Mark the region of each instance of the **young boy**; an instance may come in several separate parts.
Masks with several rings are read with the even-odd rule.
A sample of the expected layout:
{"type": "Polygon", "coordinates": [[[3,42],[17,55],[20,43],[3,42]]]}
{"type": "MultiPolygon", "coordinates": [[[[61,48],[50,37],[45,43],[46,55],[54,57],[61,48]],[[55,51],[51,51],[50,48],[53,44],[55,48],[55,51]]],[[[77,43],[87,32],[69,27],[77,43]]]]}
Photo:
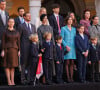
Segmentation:
{"type": "Polygon", "coordinates": [[[30,59],[29,63],[30,67],[29,65],[30,75],[30,80],[29,84],[32,85],[34,85],[35,84],[36,74],[38,63],[39,57],[43,56],[41,55],[43,54],[39,53],[39,49],[38,40],[38,35],[36,34],[32,34],[32,36],[31,34],[29,38],[31,42],[30,49],[30,57],[29,61],[30,59]]]}
{"type": "Polygon", "coordinates": [[[44,35],[45,41],[44,40],[42,47],[44,48],[41,50],[43,53],[43,58],[42,56],[43,60],[42,58],[43,62],[43,71],[45,76],[46,82],[46,84],[50,85],[51,83],[52,85],[52,63],[54,56],[53,58],[54,53],[53,55],[54,51],[54,46],[52,40],[51,42],[52,34],[50,32],[46,32],[44,35]]]}
{"type": "Polygon", "coordinates": [[[52,7],[53,14],[49,17],[49,22],[53,29],[53,30],[55,37],[54,37],[56,40],[56,36],[60,35],[61,31],[61,28],[64,24],[64,20],[62,16],[60,14],[59,16],[60,10],[60,6],[58,4],[54,4],[52,7]]]}
{"type": "Polygon", "coordinates": [[[56,79],[58,84],[63,83],[62,76],[63,72],[63,68],[64,58],[64,49],[62,45],[62,37],[61,36],[57,36],[56,39],[56,47],[55,45],[56,49],[56,79]]]}
{"type": "Polygon", "coordinates": [[[96,37],[91,37],[90,42],[91,40],[89,51],[89,62],[87,63],[91,64],[91,77],[93,82],[96,82],[94,81],[99,82],[100,82],[99,74],[99,70],[100,56],[100,45],[96,42],[98,42],[98,38],[96,37]]]}
{"type": "Polygon", "coordinates": [[[77,27],[78,33],[75,38],[76,50],[77,54],[78,68],[79,79],[81,83],[85,83],[86,81],[85,77],[86,75],[86,68],[88,53],[89,47],[89,43],[88,38],[84,33],[84,26],[82,25],[80,25],[77,27]]]}

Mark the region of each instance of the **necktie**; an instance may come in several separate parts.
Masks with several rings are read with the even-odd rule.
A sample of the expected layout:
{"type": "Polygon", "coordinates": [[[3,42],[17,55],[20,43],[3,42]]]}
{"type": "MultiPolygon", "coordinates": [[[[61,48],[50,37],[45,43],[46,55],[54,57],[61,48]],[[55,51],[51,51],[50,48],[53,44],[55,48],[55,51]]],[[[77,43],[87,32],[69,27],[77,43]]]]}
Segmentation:
{"type": "Polygon", "coordinates": [[[62,46],[60,46],[60,50],[62,50],[62,46]]]}
{"type": "Polygon", "coordinates": [[[4,25],[6,25],[6,16],[4,12],[5,11],[1,11],[1,15],[2,19],[4,25]]]}
{"type": "Polygon", "coordinates": [[[59,21],[59,16],[57,16],[57,21],[59,33],[60,36],[61,31],[59,21]]]}
{"type": "Polygon", "coordinates": [[[50,42],[47,43],[50,45],[50,42]]]}
{"type": "Polygon", "coordinates": [[[31,33],[32,32],[30,26],[29,22],[28,24],[28,29],[31,33]]]}

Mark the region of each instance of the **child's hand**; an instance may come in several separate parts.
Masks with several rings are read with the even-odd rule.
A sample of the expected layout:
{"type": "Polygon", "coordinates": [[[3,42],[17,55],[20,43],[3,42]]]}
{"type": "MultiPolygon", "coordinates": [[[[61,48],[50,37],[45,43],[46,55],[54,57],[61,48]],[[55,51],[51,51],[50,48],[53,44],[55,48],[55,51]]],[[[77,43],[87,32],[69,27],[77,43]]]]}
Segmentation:
{"type": "Polygon", "coordinates": [[[89,62],[87,63],[91,65],[91,61],[87,61],[89,62]]]}
{"type": "Polygon", "coordinates": [[[40,50],[43,52],[45,51],[45,48],[40,50]]]}
{"type": "Polygon", "coordinates": [[[60,62],[58,61],[55,63],[60,64],[60,62]]]}
{"type": "Polygon", "coordinates": [[[4,57],[5,53],[4,54],[4,49],[1,53],[1,56],[4,57]]]}
{"type": "Polygon", "coordinates": [[[43,54],[39,54],[38,57],[41,57],[42,55],[43,54]]]}

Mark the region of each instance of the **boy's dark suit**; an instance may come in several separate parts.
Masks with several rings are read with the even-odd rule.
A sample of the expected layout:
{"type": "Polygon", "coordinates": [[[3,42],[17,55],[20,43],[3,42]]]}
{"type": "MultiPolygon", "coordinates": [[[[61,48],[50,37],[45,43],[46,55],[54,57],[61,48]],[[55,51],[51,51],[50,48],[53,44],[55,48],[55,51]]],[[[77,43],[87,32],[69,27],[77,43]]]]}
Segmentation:
{"type": "Polygon", "coordinates": [[[78,65],[78,69],[79,77],[80,81],[84,82],[85,80],[86,73],[86,69],[87,59],[82,53],[87,51],[88,49],[89,51],[89,43],[88,38],[85,34],[84,36],[84,40],[80,34],[77,34],[75,38],[76,49],[77,57],[78,65]]]}
{"type": "Polygon", "coordinates": [[[39,58],[38,56],[39,54],[39,45],[37,44],[31,43],[30,48],[30,61],[29,62],[30,66],[29,64],[30,72],[30,84],[33,84],[35,80],[36,76],[37,67],[39,58]]]}
{"type": "Polygon", "coordinates": [[[53,42],[45,42],[47,41],[43,42],[43,48],[45,49],[43,55],[43,69],[46,80],[47,85],[48,84],[51,84],[52,76],[52,62],[53,58],[54,54],[53,56],[54,47],[53,42]]]}
{"type": "MultiPolygon", "coordinates": [[[[59,35],[59,30],[56,18],[54,14],[52,14],[49,18],[49,22],[53,29],[54,37],[55,38],[57,38],[55,37],[59,35]]],[[[59,20],[60,30],[62,26],[63,28],[64,24],[64,20],[62,16],[60,14],[59,16],[59,20]]]]}
{"type": "Polygon", "coordinates": [[[89,51],[89,61],[91,61],[91,79],[94,81],[100,81],[99,76],[99,68],[100,54],[100,45],[98,44],[94,46],[91,42],[90,44],[89,51]]]}
{"type": "Polygon", "coordinates": [[[63,69],[64,55],[64,49],[62,45],[60,46],[59,47],[57,43],[55,47],[56,47],[56,61],[57,63],[57,61],[61,62],[58,64],[56,63],[56,71],[56,75],[57,83],[63,83],[62,79],[63,69]]]}

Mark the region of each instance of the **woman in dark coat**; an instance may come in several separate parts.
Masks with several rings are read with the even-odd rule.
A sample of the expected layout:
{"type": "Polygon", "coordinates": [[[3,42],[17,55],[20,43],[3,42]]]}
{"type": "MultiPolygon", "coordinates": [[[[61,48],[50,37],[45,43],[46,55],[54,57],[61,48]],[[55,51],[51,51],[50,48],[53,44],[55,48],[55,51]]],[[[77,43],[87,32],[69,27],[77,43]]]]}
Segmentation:
{"type": "Polygon", "coordinates": [[[18,57],[20,54],[20,50],[19,52],[20,48],[20,37],[18,32],[14,29],[14,25],[15,23],[13,18],[10,18],[8,22],[8,27],[6,31],[4,32],[2,40],[2,49],[1,56],[3,57],[4,61],[3,60],[3,65],[5,69],[6,77],[7,77],[8,85],[15,85],[14,80],[14,73],[15,69],[13,68],[18,67],[18,57]]]}

